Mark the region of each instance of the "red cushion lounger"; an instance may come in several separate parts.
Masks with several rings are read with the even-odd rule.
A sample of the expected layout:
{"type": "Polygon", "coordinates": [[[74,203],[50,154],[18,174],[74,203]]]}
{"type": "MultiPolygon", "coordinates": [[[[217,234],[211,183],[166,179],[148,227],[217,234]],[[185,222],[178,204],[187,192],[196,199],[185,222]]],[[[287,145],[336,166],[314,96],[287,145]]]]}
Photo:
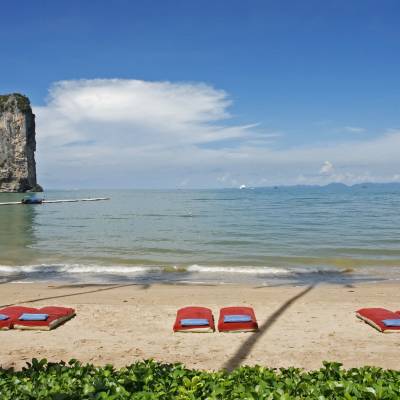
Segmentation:
{"type": "Polygon", "coordinates": [[[18,317],[24,313],[37,313],[37,309],[35,308],[19,306],[12,306],[1,309],[0,310],[0,314],[8,315],[9,319],[8,320],[0,321],[0,329],[4,330],[11,329],[12,329],[15,322],[18,318],[18,317]]]}
{"type": "Polygon", "coordinates": [[[35,308],[20,306],[11,306],[0,310],[1,315],[2,314],[8,315],[11,319],[3,322],[10,321],[13,328],[20,329],[50,330],[61,324],[75,315],[75,310],[71,308],[57,307],[51,307],[35,308]],[[22,321],[18,319],[23,313],[36,314],[47,314],[50,316],[44,321],[22,321]]]}
{"type": "Polygon", "coordinates": [[[18,320],[14,322],[14,329],[33,330],[50,330],[55,328],[66,321],[72,318],[75,314],[75,310],[71,308],[59,307],[53,306],[36,309],[35,313],[46,314],[50,316],[44,321],[24,321],[18,320]]]}
{"type": "Polygon", "coordinates": [[[12,321],[10,318],[6,320],[0,320],[0,330],[8,330],[12,328],[12,321]]]}
{"type": "Polygon", "coordinates": [[[400,319],[400,315],[391,311],[387,310],[383,308],[363,308],[356,311],[356,316],[364,321],[381,332],[386,333],[396,332],[400,332],[400,327],[393,327],[387,326],[381,321],[388,319],[400,319]]]}
{"type": "Polygon", "coordinates": [[[218,325],[218,330],[221,332],[250,332],[258,330],[258,325],[253,308],[249,307],[225,307],[220,310],[219,320],[218,325]],[[252,321],[246,322],[224,322],[224,317],[232,315],[245,315],[250,317],[252,321]]]}
{"type": "Polygon", "coordinates": [[[203,307],[198,307],[192,306],[179,309],[177,313],[176,319],[173,328],[173,332],[214,332],[215,330],[214,319],[211,310],[207,308],[203,307]],[[208,325],[202,325],[182,326],[181,321],[185,319],[205,319],[208,321],[208,325]]]}

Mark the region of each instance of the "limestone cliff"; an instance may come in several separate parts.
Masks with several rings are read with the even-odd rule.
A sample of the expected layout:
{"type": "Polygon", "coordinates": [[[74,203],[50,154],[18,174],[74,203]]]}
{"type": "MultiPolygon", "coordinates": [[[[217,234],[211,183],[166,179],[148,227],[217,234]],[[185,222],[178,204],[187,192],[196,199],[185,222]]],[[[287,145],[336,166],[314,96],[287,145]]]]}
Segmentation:
{"type": "Polygon", "coordinates": [[[37,184],[36,175],[36,165],[34,155],[36,149],[35,130],[35,116],[32,112],[31,106],[28,98],[19,94],[11,94],[9,95],[0,95],[0,192],[12,192],[41,191],[41,187],[37,184]]]}

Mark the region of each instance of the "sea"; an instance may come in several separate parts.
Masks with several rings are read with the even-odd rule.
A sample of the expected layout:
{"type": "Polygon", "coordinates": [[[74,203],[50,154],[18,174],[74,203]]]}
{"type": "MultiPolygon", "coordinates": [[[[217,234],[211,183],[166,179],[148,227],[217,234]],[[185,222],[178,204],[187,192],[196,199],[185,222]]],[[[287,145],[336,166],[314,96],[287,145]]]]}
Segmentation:
{"type": "MultiPolygon", "coordinates": [[[[47,199],[66,199],[94,197],[111,197],[108,201],[27,205],[0,206],[0,282],[59,282],[105,284],[129,283],[208,284],[212,285],[244,283],[257,286],[302,285],[313,283],[330,283],[350,285],[357,283],[400,279],[400,185],[366,185],[348,187],[341,185],[330,185],[326,187],[287,187],[199,190],[92,190],[48,191],[40,195],[47,199]]],[[[0,202],[19,201],[23,195],[0,193],[0,202]]]]}

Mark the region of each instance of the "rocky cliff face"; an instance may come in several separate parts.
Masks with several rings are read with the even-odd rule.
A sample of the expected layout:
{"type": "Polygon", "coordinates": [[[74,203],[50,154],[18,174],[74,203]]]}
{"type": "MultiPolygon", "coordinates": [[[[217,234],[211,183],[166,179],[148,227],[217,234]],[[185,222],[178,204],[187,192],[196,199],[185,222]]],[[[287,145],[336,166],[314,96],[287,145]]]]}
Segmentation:
{"type": "Polygon", "coordinates": [[[35,116],[32,112],[31,106],[28,98],[19,94],[12,94],[10,95],[0,95],[0,192],[12,192],[41,191],[41,187],[37,184],[36,175],[36,165],[34,155],[36,149],[35,132],[35,116]]]}

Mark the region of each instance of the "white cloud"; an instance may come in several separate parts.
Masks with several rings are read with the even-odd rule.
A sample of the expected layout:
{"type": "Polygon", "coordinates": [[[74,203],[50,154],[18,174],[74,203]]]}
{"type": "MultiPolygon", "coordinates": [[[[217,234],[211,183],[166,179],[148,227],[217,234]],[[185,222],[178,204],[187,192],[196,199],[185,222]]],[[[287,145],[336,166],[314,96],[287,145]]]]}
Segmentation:
{"type": "MultiPolygon", "coordinates": [[[[227,111],[230,101],[226,93],[203,84],[184,84],[164,82],[148,82],[136,80],[87,80],[58,82],[51,87],[47,106],[35,108],[40,117],[39,123],[50,129],[43,129],[42,137],[57,137],[58,142],[62,137],[67,143],[74,139],[80,139],[93,136],[98,140],[100,135],[94,131],[93,126],[97,129],[104,124],[108,130],[111,124],[115,124],[116,129],[112,136],[123,134],[125,141],[131,137],[135,144],[152,142],[151,136],[156,134],[158,141],[177,141],[183,143],[199,143],[245,136],[254,125],[240,126],[227,126],[212,124],[230,118],[227,111]]],[[[105,134],[101,139],[107,139],[105,134]]]]}
{"type": "Polygon", "coordinates": [[[400,174],[395,174],[394,176],[393,174],[392,180],[395,182],[400,182],[400,174]]]}
{"type": "Polygon", "coordinates": [[[334,171],[335,170],[333,164],[329,161],[325,161],[321,167],[319,172],[323,175],[331,175],[334,171]]]}
{"type": "Polygon", "coordinates": [[[365,129],[361,127],[350,126],[346,126],[345,125],[344,130],[351,133],[360,133],[365,132],[365,129]]]}
{"type": "Polygon", "coordinates": [[[400,131],[392,130],[373,139],[351,140],[326,144],[276,148],[275,143],[280,140],[283,133],[263,130],[257,123],[242,125],[232,123],[233,119],[229,112],[231,101],[227,93],[204,84],[188,83],[153,82],[114,79],[110,80],[86,80],[58,82],[51,87],[46,105],[34,108],[37,118],[37,163],[40,183],[47,187],[175,187],[183,186],[204,187],[237,186],[238,182],[245,182],[249,186],[298,183],[298,176],[302,176],[302,183],[325,183],[332,180],[354,183],[362,179],[375,180],[390,180],[400,169],[398,150],[400,146],[400,131]]]}
{"type": "Polygon", "coordinates": [[[219,177],[217,177],[217,181],[221,183],[223,187],[224,186],[231,186],[235,187],[238,186],[238,180],[233,177],[232,177],[230,173],[225,173],[225,174],[219,177]]]}

